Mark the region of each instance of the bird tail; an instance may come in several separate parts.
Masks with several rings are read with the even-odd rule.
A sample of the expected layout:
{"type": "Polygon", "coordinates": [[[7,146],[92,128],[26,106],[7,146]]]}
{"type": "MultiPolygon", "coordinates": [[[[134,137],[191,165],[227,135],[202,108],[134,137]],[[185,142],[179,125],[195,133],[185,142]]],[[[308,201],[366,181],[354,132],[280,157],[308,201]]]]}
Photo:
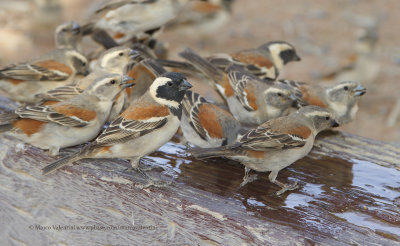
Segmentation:
{"type": "Polygon", "coordinates": [[[156,60],[152,59],[145,59],[140,62],[154,74],[158,77],[159,76],[160,76],[166,72],[167,72],[156,60]]]}
{"type": "Polygon", "coordinates": [[[191,49],[187,47],[184,51],[179,53],[179,55],[185,59],[190,63],[197,69],[199,70],[203,73],[208,77],[218,83],[222,78],[223,75],[221,71],[220,71],[211,63],[196,53],[191,49]]]}
{"type": "Polygon", "coordinates": [[[160,59],[155,60],[161,65],[166,67],[180,69],[189,72],[199,72],[194,66],[189,63],[185,62],[170,60],[160,59]]]}
{"type": "Polygon", "coordinates": [[[109,49],[115,47],[119,45],[105,30],[99,29],[97,28],[92,31],[92,39],[97,43],[101,45],[106,49],[109,49]]]}
{"type": "Polygon", "coordinates": [[[95,24],[90,22],[89,23],[82,25],[81,26],[81,31],[83,36],[90,35],[92,34],[95,28],[95,24]]]}
{"type": "Polygon", "coordinates": [[[7,111],[9,112],[4,112],[0,114],[0,126],[9,125],[13,123],[13,122],[19,118],[19,116],[13,111],[7,111]]]}
{"type": "Polygon", "coordinates": [[[74,162],[78,160],[82,159],[89,153],[90,153],[92,149],[93,151],[92,144],[88,144],[80,150],[70,155],[57,160],[54,162],[46,166],[42,169],[42,174],[45,175],[49,174],[66,165],[70,165],[74,162]]]}
{"type": "Polygon", "coordinates": [[[220,146],[222,147],[208,148],[195,148],[188,151],[196,158],[199,159],[205,159],[217,157],[226,156],[229,151],[231,150],[229,146],[220,146]]]}

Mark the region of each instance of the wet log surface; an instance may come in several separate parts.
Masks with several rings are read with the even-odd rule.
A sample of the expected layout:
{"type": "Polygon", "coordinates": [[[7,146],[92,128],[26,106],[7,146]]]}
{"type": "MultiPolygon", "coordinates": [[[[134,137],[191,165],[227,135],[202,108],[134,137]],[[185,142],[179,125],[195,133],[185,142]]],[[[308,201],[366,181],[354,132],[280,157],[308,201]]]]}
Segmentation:
{"type": "Polygon", "coordinates": [[[143,159],[140,165],[144,168],[152,167],[147,173],[157,184],[168,183],[165,187],[142,187],[147,181],[141,174],[130,170],[128,162],[121,160],[84,160],[48,176],[42,176],[40,169],[55,159],[42,150],[25,145],[25,149],[21,150],[17,140],[4,136],[0,137],[1,152],[0,181],[0,239],[7,245],[128,245],[307,245],[316,243],[326,245],[396,245],[400,244],[400,147],[339,132],[330,132],[320,135],[311,154],[280,172],[278,179],[285,182],[298,181],[300,189],[276,196],[277,186],[270,184],[267,179],[268,173],[259,173],[259,179],[239,189],[244,173],[244,167],[235,162],[223,159],[216,159],[205,162],[194,160],[185,150],[185,146],[170,142],[152,155],[143,159]]]}

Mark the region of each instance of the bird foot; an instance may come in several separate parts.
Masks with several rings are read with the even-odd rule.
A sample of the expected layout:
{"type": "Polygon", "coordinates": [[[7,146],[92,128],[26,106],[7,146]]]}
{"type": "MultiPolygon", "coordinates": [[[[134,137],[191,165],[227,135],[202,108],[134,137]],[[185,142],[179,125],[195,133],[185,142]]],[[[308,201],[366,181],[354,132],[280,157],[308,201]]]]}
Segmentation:
{"type": "Polygon", "coordinates": [[[278,196],[286,192],[286,191],[298,189],[300,187],[296,184],[298,183],[296,182],[288,184],[283,184],[283,186],[279,185],[279,186],[283,188],[277,192],[276,191],[276,195],[278,195],[278,196]]]}
{"type": "Polygon", "coordinates": [[[248,183],[250,183],[258,179],[258,175],[256,174],[252,175],[249,175],[242,180],[244,181],[240,184],[240,188],[244,186],[248,183]]]}
{"type": "Polygon", "coordinates": [[[15,148],[15,152],[18,154],[24,153],[26,149],[25,148],[25,144],[23,143],[20,143],[16,144],[15,148]]]}
{"type": "Polygon", "coordinates": [[[171,181],[156,181],[150,178],[149,177],[149,182],[148,180],[147,184],[142,185],[140,184],[136,186],[140,189],[145,189],[150,187],[154,187],[158,188],[167,187],[171,184],[171,181]]]}

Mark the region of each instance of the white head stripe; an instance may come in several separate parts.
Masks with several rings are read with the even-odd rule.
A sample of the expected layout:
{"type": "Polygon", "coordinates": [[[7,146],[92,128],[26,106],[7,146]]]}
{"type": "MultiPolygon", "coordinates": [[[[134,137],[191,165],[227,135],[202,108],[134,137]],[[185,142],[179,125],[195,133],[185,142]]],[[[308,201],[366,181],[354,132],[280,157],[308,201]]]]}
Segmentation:
{"type": "Polygon", "coordinates": [[[158,87],[166,84],[167,82],[172,81],[170,78],[164,77],[159,77],[157,78],[156,78],[150,87],[149,90],[150,95],[152,96],[155,101],[163,105],[171,107],[178,108],[180,104],[177,102],[172,100],[168,100],[163,98],[157,97],[157,91],[158,87]]]}

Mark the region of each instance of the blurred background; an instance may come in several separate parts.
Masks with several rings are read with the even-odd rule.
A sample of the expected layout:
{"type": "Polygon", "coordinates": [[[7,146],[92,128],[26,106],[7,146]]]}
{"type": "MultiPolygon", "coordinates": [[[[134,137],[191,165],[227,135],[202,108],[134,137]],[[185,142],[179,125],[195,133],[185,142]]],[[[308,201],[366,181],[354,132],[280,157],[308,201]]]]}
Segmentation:
{"type": "MultiPolygon", "coordinates": [[[[341,130],[366,137],[391,142],[400,142],[400,34],[397,30],[400,23],[400,2],[396,0],[335,0],[329,1],[307,0],[290,0],[277,2],[273,0],[251,1],[238,0],[234,1],[227,1],[232,3],[222,19],[204,27],[183,27],[166,29],[159,38],[169,44],[169,58],[177,58],[177,53],[187,47],[191,47],[202,54],[207,55],[217,52],[222,53],[254,47],[271,40],[285,40],[294,45],[303,61],[288,64],[279,77],[313,83],[332,82],[336,79],[343,80],[344,75],[338,78],[342,67],[347,72],[354,68],[363,81],[359,81],[368,88],[367,94],[361,97],[359,104],[360,109],[355,121],[340,128],[341,130]],[[360,70],[358,66],[365,66],[366,70],[360,70]],[[322,75],[339,75],[326,78],[322,75]],[[368,41],[367,46],[361,42],[368,41]],[[365,65],[359,65],[362,60],[365,65]]],[[[54,46],[53,35],[56,26],[66,20],[74,20],[84,23],[92,9],[93,0],[16,0],[10,1],[0,0],[0,67],[19,61],[23,61],[51,50],[54,46]]],[[[84,52],[96,47],[91,40],[85,37],[84,52]]]]}

